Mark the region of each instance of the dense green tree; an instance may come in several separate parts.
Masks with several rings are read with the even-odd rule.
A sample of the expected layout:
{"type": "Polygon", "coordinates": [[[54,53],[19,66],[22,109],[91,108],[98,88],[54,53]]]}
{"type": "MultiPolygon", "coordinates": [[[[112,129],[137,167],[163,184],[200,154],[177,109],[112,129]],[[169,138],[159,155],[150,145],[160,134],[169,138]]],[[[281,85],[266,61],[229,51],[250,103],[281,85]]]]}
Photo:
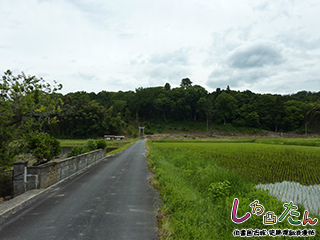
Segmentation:
{"type": "Polygon", "coordinates": [[[225,125],[227,122],[227,120],[231,120],[235,118],[236,112],[238,108],[236,99],[230,95],[224,92],[217,97],[217,98],[215,102],[215,106],[216,114],[218,117],[218,119],[222,120],[225,125]]]}
{"type": "Polygon", "coordinates": [[[166,83],[164,87],[166,91],[172,90],[171,89],[171,87],[169,83],[166,83]]]}
{"type": "Polygon", "coordinates": [[[186,91],[186,101],[190,108],[190,119],[194,120],[195,122],[197,119],[197,103],[201,97],[205,97],[207,96],[207,92],[202,86],[198,85],[188,87],[185,91],[186,91]]]}
{"type": "Polygon", "coordinates": [[[117,113],[114,111],[112,106],[107,110],[106,115],[102,123],[104,127],[104,133],[109,134],[119,134],[121,131],[123,124],[122,120],[119,113],[117,113]]]}
{"type": "Polygon", "coordinates": [[[285,115],[285,110],[283,101],[281,96],[276,96],[276,99],[274,107],[273,116],[274,131],[277,132],[279,128],[280,125],[280,127],[284,124],[283,119],[285,115]]]}
{"type": "Polygon", "coordinates": [[[77,138],[81,138],[95,136],[102,136],[105,132],[106,127],[104,124],[104,120],[106,117],[106,111],[105,107],[94,101],[85,101],[81,103],[83,104],[78,104],[69,108],[65,113],[60,115],[58,119],[59,121],[59,132],[55,135],[62,136],[68,136],[77,138]]]}
{"type": "Polygon", "coordinates": [[[124,116],[125,110],[127,106],[127,102],[123,100],[113,100],[112,105],[114,109],[115,112],[120,113],[121,116],[124,116]]]}
{"type": "Polygon", "coordinates": [[[273,119],[275,115],[276,96],[269,94],[256,94],[252,99],[250,103],[253,106],[253,110],[256,111],[259,116],[260,120],[261,127],[264,129],[269,130],[273,130],[274,128],[273,123],[273,119]]]}
{"type": "MultiPolygon", "coordinates": [[[[136,95],[134,91],[128,91],[124,92],[122,91],[118,91],[120,92],[112,93],[111,97],[112,101],[111,100],[107,106],[106,104],[106,108],[108,108],[114,105],[114,101],[124,101],[126,102],[126,106],[120,111],[121,115],[121,117],[125,117],[129,119],[133,118],[135,116],[133,115],[128,116],[127,114],[130,112],[130,114],[132,114],[136,112],[136,104],[138,104],[136,100],[137,100],[136,95]],[[125,112],[126,110],[124,109],[128,108],[129,111],[125,112]]],[[[117,111],[118,107],[116,107],[115,111],[117,111]]]]}
{"type": "Polygon", "coordinates": [[[92,99],[90,100],[95,100],[102,105],[107,108],[111,106],[112,95],[113,97],[114,93],[110,92],[107,92],[104,90],[102,91],[97,94],[96,95],[96,99],[92,99]]]}
{"type": "Polygon", "coordinates": [[[212,100],[208,97],[202,97],[197,101],[198,110],[205,112],[206,118],[206,129],[208,133],[208,131],[209,120],[212,116],[213,112],[213,104],[212,100]]]}
{"type": "Polygon", "coordinates": [[[166,120],[166,117],[170,111],[171,105],[172,107],[172,102],[170,98],[168,96],[167,92],[162,92],[164,93],[160,93],[156,99],[154,101],[155,108],[162,112],[162,117],[163,115],[164,120],[166,120]]]}
{"type": "Polygon", "coordinates": [[[285,103],[285,113],[284,122],[286,130],[290,131],[291,130],[295,130],[302,126],[304,120],[306,112],[307,112],[308,106],[307,104],[296,100],[290,100],[285,103]]]}
{"type": "Polygon", "coordinates": [[[12,162],[17,154],[27,150],[26,140],[34,131],[42,131],[43,124],[46,122],[52,122],[56,120],[56,115],[60,112],[62,101],[59,97],[59,95],[53,94],[62,88],[62,85],[56,83],[52,86],[41,78],[37,78],[34,76],[27,76],[23,73],[15,77],[10,70],[7,70],[2,77],[0,84],[0,169],[9,166],[12,162]]]}
{"type": "Polygon", "coordinates": [[[256,128],[260,127],[259,115],[258,114],[256,111],[251,111],[253,112],[248,113],[245,117],[246,126],[250,127],[254,127],[256,128]]]}
{"type": "Polygon", "coordinates": [[[305,91],[300,91],[294,94],[289,95],[285,96],[286,100],[287,101],[292,100],[296,100],[302,102],[314,102],[318,100],[319,98],[319,93],[315,93],[308,91],[303,90],[305,91]]]}
{"type": "Polygon", "coordinates": [[[79,92],[71,93],[66,94],[64,98],[62,99],[64,100],[66,104],[78,105],[82,105],[84,103],[91,101],[90,96],[87,92],[83,91],[77,91],[79,92]]]}
{"type": "Polygon", "coordinates": [[[230,94],[231,92],[230,86],[228,85],[227,84],[226,93],[230,94]]]}
{"type": "Polygon", "coordinates": [[[240,108],[245,104],[249,104],[250,100],[251,100],[250,96],[245,93],[241,92],[240,92],[236,94],[235,95],[234,97],[237,101],[239,109],[240,108]]]}
{"type": "MultiPolygon", "coordinates": [[[[245,126],[252,127],[252,120],[251,122],[252,116],[247,116],[251,113],[253,112],[257,113],[254,111],[254,107],[250,103],[244,104],[237,110],[236,115],[236,119],[232,123],[238,126],[245,126]]],[[[258,125],[260,126],[260,121],[258,121],[259,123],[258,125]]],[[[258,113],[257,116],[259,117],[258,113]]]]}
{"type": "Polygon", "coordinates": [[[36,131],[31,133],[27,136],[26,143],[26,152],[31,153],[36,159],[37,160],[36,165],[42,164],[42,163],[50,161],[54,157],[60,154],[61,150],[60,143],[58,140],[46,133],[36,131]]]}
{"type": "Polygon", "coordinates": [[[192,82],[189,78],[185,78],[181,80],[180,87],[184,89],[188,89],[187,88],[192,86],[192,82]]]}
{"type": "Polygon", "coordinates": [[[129,109],[127,107],[125,110],[124,116],[124,120],[126,123],[130,123],[129,122],[131,119],[131,113],[129,109]]]}
{"type": "Polygon", "coordinates": [[[186,91],[182,88],[173,88],[170,92],[170,97],[172,101],[171,112],[171,117],[176,120],[181,120],[185,121],[188,119],[190,110],[190,106],[187,104],[187,100],[186,91]]]}
{"type": "Polygon", "coordinates": [[[305,130],[307,134],[308,132],[308,125],[309,127],[309,128],[315,131],[318,131],[320,128],[320,100],[308,104],[308,108],[305,117],[305,130]]]}
{"type": "Polygon", "coordinates": [[[215,101],[218,96],[222,93],[220,88],[216,88],[216,91],[213,91],[211,94],[213,101],[215,101]]]}
{"type": "Polygon", "coordinates": [[[160,93],[163,93],[164,91],[163,87],[151,87],[149,88],[140,88],[136,89],[136,104],[138,111],[140,119],[141,117],[143,120],[148,119],[152,119],[161,117],[161,112],[159,109],[155,108],[155,103],[160,93]]]}

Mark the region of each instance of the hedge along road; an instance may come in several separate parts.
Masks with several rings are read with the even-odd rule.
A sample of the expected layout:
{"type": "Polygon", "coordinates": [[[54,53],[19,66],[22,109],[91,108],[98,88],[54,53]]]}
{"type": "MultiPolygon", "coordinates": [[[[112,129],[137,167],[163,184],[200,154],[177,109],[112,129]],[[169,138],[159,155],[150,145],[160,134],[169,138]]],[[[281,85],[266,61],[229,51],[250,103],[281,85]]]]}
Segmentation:
{"type": "Polygon", "coordinates": [[[30,240],[65,239],[86,239],[91,240],[108,239],[157,239],[156,217],[158,196],[157,191],[148,185],[151,174],[147,168],[145,154],[145,140],[140,140],[120,154],[103,160],[98,164],[74,178],[61,184],[55,189],[44,197],[8,218],[0,227],[0,239],[26,239],[30,240]]]}

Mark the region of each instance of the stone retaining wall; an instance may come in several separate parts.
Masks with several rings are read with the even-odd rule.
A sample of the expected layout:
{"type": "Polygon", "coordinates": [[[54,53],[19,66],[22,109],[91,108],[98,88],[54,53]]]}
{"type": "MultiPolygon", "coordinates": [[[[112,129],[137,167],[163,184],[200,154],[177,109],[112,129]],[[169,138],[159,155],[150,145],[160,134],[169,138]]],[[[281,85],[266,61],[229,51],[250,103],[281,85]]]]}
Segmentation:
{"type": "Polygon", "coordinates": [[[25,192],[32,189],[42,189],[54,184],[63,179],[98,161],[104,158],[106,154],[106,149],[99,149],[93,151],[76,156],[60,160],[50,162],[39,166],[35,166],[27,167],[28,161],[22,161],[14,163],[14,197],[25,192]]]}

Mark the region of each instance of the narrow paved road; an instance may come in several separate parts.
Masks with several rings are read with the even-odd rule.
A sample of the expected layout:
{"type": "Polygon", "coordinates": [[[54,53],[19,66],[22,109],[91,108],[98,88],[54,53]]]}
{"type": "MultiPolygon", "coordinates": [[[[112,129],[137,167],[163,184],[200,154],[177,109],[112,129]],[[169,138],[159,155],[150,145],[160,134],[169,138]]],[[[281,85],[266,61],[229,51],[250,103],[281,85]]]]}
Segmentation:
{"type": "Polygon", "coordinates": [[[6,220],[0,227],[0,240],[10,239],[43,240],[55,239],[78,240],[85,239],[92,240],[127,239],[148,240],[157,239],[156,219],[157,201],[158,196],[156,190],[149,186],[148,179],[151,175],[147,168],[145,154],[145,140],[140,140],[119,155],[103,160],[98,164],[71,180],[64,182],[52,192],[6,220]]]}

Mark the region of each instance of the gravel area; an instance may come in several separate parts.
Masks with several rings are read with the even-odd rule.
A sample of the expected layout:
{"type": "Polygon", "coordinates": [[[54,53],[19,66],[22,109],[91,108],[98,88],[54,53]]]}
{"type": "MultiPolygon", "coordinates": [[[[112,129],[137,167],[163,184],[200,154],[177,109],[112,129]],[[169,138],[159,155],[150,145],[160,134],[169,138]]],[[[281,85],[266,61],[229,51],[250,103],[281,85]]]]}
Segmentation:
{"type": "Polygon", "coordinates": [[[255,187],[265,190],[269,190],[270,194],[276,197],[283,202],[287,202],[291,201],[295,204],[299,203],[303,205],[305,209],[303,209],[315,214],[320,215],[320,185],[313,185],[309,186],[301,185],[300,183],[283,181],[285,182],[270,184],[260,184],[255,187]]]}

